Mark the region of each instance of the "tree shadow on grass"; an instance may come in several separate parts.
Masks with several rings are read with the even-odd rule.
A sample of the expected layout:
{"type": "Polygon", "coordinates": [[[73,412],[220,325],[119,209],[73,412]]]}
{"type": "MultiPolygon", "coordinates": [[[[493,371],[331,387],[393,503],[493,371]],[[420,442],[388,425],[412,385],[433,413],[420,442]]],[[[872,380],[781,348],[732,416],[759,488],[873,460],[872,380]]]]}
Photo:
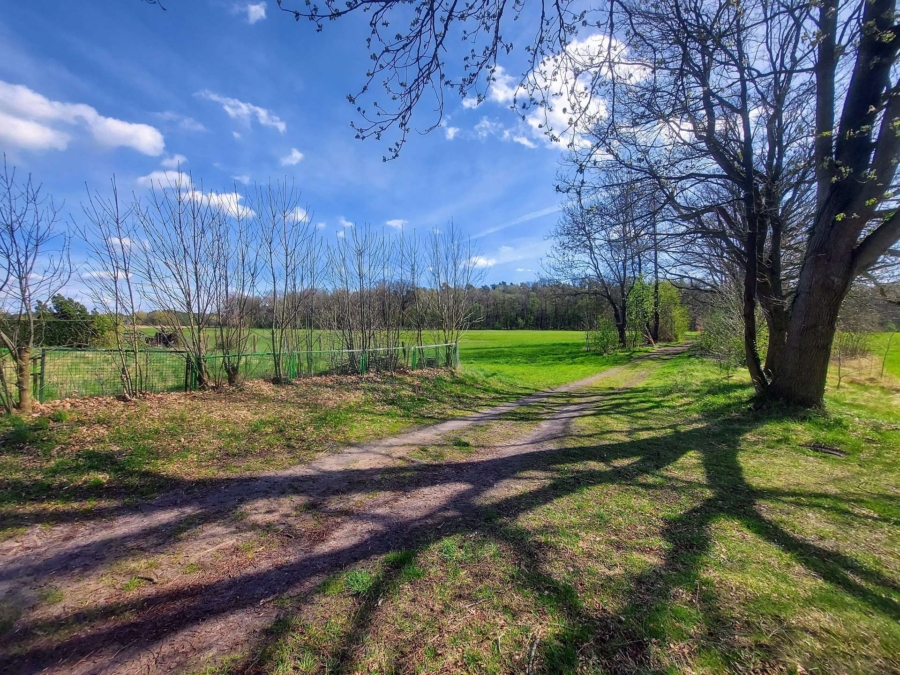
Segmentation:
{"type": "MultiPolygon", "coordinates": [[[[758,501],[767,495],[746,483],[738,456],[741,438],[776,413],[740,413],[730,406],[711,411],[687,430],[665,427],[665,435],[598,444],[593,442],[547,448],[547,437],[515,454],[453,462],[373,469],[344,468],[326,475],[278,475],[259,478],[184,482],[182,498],[142,506],[141,514],[173,510],[172,518],[144,527],[138,526],[37,561],[21,560],[0,570],[0,582],[27,577],[40,578],[74,566],[84,574],[104,568],[136,545],[149,554],[165,551],[187,517],[214,523],[228,518],[250,500],[273,495],[301,496],[313,500],[327,516],[327,499],[389,492],[404,496],[423,489],[437,490],[433,505],[409,516],[346,511],[340,517],[359,522],[363,535],[341,547],[304,547],[272,568],[243,570],[233,576],[170,591],[164,588],[137,599],[119,598],[49,619],[21,621],[12,632],[0,637],[0,652],[7,672],[32,672],[50,664],[103,663],[108,665],[164,643],[211,620],[247,612],[288,592],[313,602],[317,580],[350,566],[401,549],[417,552],[438,538],[481,532],[511,545],[527,570],[517,578],[522,587],[545,592],[567,618],[568,627],[535,650],[534,663],[543,672],[564,672],[590,660],[615,673],[653,669],[654,628],[672,605],[672,592],[699,584],[702,561],[712,548],[711,525],[721,518],[733,519],[782,550],[820,578],[883,615],[900,620],[896,582],[850,556],[835,553],[797,537],[761,514],[758,501]],[[603,617],[587,612],[573,590],[544,569],[541,547],[512,522],[515,518],[589,487],[626,484],[652,489],[643,479],[656,476],[690,452],[699,453],[710,496],[669,521],[661,531],[667,547],[662,562],[630,580],[624,609],[603,617]],[[487,503],[484,498],[498,482],[519,479],[537,470],[544,476],[537,486],[487,503]],[[74,635],[63,632],[75,624],[79,629],[74,635]],[[207,503],[196,495],[215,495],[207,503]],[[178,511],[179,505],[189,505],[186,514],[178,511]]],[[[396,581],[399,567],[389,567],[365,598],[339,645],[333,672],[349,672],[378,612],[377,598],[396,581]]],[[[644,404],[654,390],[603,393],[594,402],[608,413],[645,420],[655,408],[644,404]]],[[[727,644],[730,628],[711,589],[700,589],[697,602],[705,629],[727,644]]],[[[254,645],[244,668],[263,671],[271,664],[272,646],[291,625],[283,622],[254,645]]],[[[571,396],[558,402],[562,407],[573,405],[571,396]]],[[[590,404],[585,396],[574,405],[590,404]]]]}

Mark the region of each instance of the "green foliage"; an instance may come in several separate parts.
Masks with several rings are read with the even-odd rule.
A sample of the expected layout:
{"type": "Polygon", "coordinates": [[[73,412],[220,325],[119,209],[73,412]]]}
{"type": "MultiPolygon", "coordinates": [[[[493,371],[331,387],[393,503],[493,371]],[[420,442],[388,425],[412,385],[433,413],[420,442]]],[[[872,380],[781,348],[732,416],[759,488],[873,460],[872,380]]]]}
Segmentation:
{"type": "Polygon", "coordinates": [[[36,342],[42,346],[95,347],[109,347],[114,343],[116,323],[112,316],[89,312],[85,305],[72,298],[57,294],[51,300],[50,304],[40,303],[36,306],[38,325],[36,342]]]}
{"type": "Polygon", "coordinates": [[[640,277],[634,283],[628,295],[627,310],[627,347],[635,348],[646,343],[647,329],[653,319],[654,298],[653,285],[640,277]]]}
{"type": "Polygon", "coordinates": [[[596,326],[587,333],[587,350],[601,354],[609,354],[616,350],[619,346],[618,333],[614,324],[608,318],[601,316],[598,320],[596,326]]]}
{"type": "MultiPolygon", "coordinates": [[[[654,283],[640,277],[635,282],[628,296],[627,311],[627,346],[634,348],[645,343],[654,322],[654,307],[656,303],[654,283]]],[[[687,330],[689,321],[688,311],[681,301],[681,292],[670,282],[664,280],[659,282],[658,295],[659,327],[658,342],[673,342],[680,341],[687,330]]]]}
{"type": "Polygon", "coordinates": [[[743,327],[740,317],[736,317],[725,310],[718,310],[703,318],[703,329],[699,337],[698,343],[703,353],[715,361],[721,372],[730,378],[734,370],[744,364],[743,327]]]}
{"type": "Polygon", "coordinates": [[[682,340],[688,328],[689,322],[688,310],[681,302],[681,291],[668,281],[662,281],[659,287],[659,311],[660,315],[659,342],[676,342],[682,340]]]}

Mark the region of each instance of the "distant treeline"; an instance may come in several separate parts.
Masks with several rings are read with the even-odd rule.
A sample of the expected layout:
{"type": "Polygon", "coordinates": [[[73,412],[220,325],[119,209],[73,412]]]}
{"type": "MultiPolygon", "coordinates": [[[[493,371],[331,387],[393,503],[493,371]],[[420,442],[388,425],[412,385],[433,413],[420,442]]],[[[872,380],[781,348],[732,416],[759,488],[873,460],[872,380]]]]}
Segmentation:
{"type": "MultiPolygon", "coordinates": [[[[518,329],[531,330],[587,330],[607,311],[607,303],[594,289],[555,282],[536,281],[518,283],[500,282],[494,284],[470,287],[468,291],[473,303],[471,329],[510,330],[518,329]]],[[[268,328],[272,323],[273,306],[269,298],[252,298],[251,325],[255,328],[268,328]]],[[[143,325],[168,327],[172,322],[172,310],[138,311],[136,320],[143,325]]],[[[319,303],[327,304],[330,294],[320,290],[317,294],[319,303]]],[[[181,321],[186,323],[188,319],[187,313],[175,312],[175,316],[181,321]]],[[[435,325],[428,328],[440,327],[436,320],[435,325]]],[[[419,292],[427,293],[429,289],[423,289],[419,292]]],[[[328,328],[323,325],[315,328],[328,328]]]]}

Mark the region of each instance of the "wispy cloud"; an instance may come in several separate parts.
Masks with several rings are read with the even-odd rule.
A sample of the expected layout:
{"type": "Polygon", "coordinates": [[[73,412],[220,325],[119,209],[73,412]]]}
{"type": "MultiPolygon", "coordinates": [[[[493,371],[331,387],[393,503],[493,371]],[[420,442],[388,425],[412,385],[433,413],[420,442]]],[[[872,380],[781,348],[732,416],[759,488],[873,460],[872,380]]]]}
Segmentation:
{"type": "Polygon", "coordinates": [[[510,227],[556,213],[562,210],[562,205],[557,205],[540,210],[527,213],[511,221],[486,229],[472,236],[474,239],[481,238],[510,227]]]}
{"type": "Polygon", "coordinates": [[[182,131],[193,132],[204,132],[209,131],[202,123],[191,117],[182,115],[171,111],[166,111],[161,113],[155,113],[155,116],[164,121],[171,124],[166,127],[172,127],[182,131]]]}
{"type": "Polygon", "coordinates": [[[187,163],[187,159],[184,155],[176,154],[161,161],[161,166],[168,168],[177,168],[181,165],[187,163]]]}
{"type": "Polygon", "coordinates": [[[408,224],[408,221],[403,219],[392,219],[385,222],[387,226],[397,229],[401,229],[408,224]]]}
{"type": "Polygon", "coordinates": [[[346,228],[353,227],[354,223],[346,219],[345,217],[341,216],[338,220],[338,224],[342,227],[346,228]]]}
{"type": "Polygon", "coordinates": [[[209,90],[202,90],[195,93],[197,97],[220,104],[229,117],[249,123],[254,119],[261,125],[274,128],[283,134],[286,130],[286,124],[276,115],[265,108],[233,98],[224,96],[209,90]]]}

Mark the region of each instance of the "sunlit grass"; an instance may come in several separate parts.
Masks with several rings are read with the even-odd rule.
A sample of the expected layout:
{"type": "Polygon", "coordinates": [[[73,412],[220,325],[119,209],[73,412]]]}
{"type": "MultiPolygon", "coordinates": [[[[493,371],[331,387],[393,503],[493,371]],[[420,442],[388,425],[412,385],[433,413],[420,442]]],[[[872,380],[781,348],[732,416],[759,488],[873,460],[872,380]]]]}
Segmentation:
{"type": "Polygon", "coordinates": [[[435,673],[776,672],[873,673],[900,670],[900,467],[900,408],[896,394],[884,388],[851,383],[829,391],[827,411],[807,412],[777,407],[752,410],[752,392],[743,374],[724,381],[713,365],[699,358],[680,357],[664,364],[632,366],[594,388],[601,395],[590,413],[580,417],[537,474],[531,471],[531,497],[502,496],[484,503],[481,519],[436,536],[418,548],[363,562],[323,585],[316,596],[293,599],[268,635],[262,651],[249,655],[261,672],[435,673]],[[357,572],[367,581],[362,592],[346,582],[357,572]],[[822,454],[816,445],[839,449],[845,456],[822,454]],[[417,574],[398,573],[398,559],[404,569],[413,564],[417,574]]]}

